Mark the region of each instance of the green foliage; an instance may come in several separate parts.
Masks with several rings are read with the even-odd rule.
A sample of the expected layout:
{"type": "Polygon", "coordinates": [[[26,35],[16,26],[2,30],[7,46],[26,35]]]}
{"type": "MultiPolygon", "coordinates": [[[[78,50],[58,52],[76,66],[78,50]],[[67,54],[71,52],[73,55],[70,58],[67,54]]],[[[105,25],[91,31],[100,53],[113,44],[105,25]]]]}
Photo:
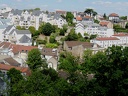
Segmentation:
{"type": "MultiPolygon", "coordinates": [[[[128,30],[124,28],[123,29],[120,25],[114,24],[113,28],[115,32],[128,32],[128,30]]],[[[126,27],[126,26],[125,25],[125,27],[126,27]]]]}
{"type": "Polygon", "coordinates": [[[97,35],[92,35],[91,34],[90,39],[93,39],[97,37],[97,35]]]}
{"type": "Polygon", "coordinates": [[[21,30],[27,30],[25,28],[20,26],[16,26],[16,29],[21,30]]]}
{"type": "MultiPolygon", "coordinates": [[[[11,86],[10,87],[10,96],[86,96],[127,96],[128,92],[128,87],[127,89],[128,83],[128,47],[122,48],[124,47],[117,46],[113,46],[108,48],[105,52],[99,52],[93,55],[91,50],[85,50],[84,55],[82,60],[81,60],[77,57],[75,57],[71,54],[66,52],[60,54],[59,63],[59,67],[62,71],[68,73],[68,75],[66,79],[59,77],[57,72],[60,72],[50,68],[48,69],[47,69],[32,71],[32,74],[24,79],[21,75],[20,71],[14,70],[16,69],[11,69],[11,72],[8,72],[8,76],[12,79],[9,80],[13,81],[11,86]],[[94,77],[90,78],[89,74],[90,76],[91,73],[94,77]],[[82,63],[79,62],[81,61],[82,63]]],[[[63,72],[62,76],[66,76],[63,72]]]]}
{"type": "Polygon", "coordinates": [[[40,8],[36,8],[33,10],[40,10],[40,8]]]}
{"type": "Polygon", "coordinates": [[[103,18],[106,19],[107,19],[106,13],[104,13],[103,18]]]}
{"type": "Polygon", "coordinates": [[[50,23],[46,23],[42,28],[42,33],[47,36],[51,36],[49,35],[53,32],[55,32],[55,27],[53,27],[50,23]]]}
{"type": "Polygon", "coordinates": [[[60,31],[59,35],[64,36],[67,31],[67,25],[64,25],[62,29],[60,29],[60,31]]]}
{"type": "Polygon", "coordinates": [[[96,16],[97,14],[97,12],[92,9],[88,8],[83,12],[91,16],[96,16]]]}
{"type": "Polygon", "coordinates": [[[42,68],[44,69],[47,68],[47,63],[43,60],[42,60],[41,56],[41,52],[37,49],[31,49],[33,50],[29,51],[27,61],[27,63],[31,70],[34,70],[32,71],[42,68]]]}
{"type": "Polygon", "coordinates": [[[16,96],[20,94],[23,94],[21,93],[17,90],[17,85],[22,79],[23,81],[23,76],[22,76],[20,71],[15,69],[16,68],[13,68],[11,69],[7,72],[7,74],[10,80],[10,82],[9,87],[10,85],[9,91],[9,95],[12,96],[16,96]]]}
{"type": "Polygon", "coordinates": [[[55,36],[51,35],[49,41],[51,43],[56,43],[55,37],[56,38],[55,36]]]}
{"type": "Polygon", "coordinates": [[[99,21],[95,19],[94,22],[95,23],[99,24],[100,21],[99,21]]]}
{"type": "Polygon", "coordinates": [[[74,41],[78,40],[78,36],[75,32],[74,29],[71,29],[70,33],[65,37],[65,40],[68,41],[73,41],[74,39],[74,41]]]}
{"type": "Polygon", "coordinates": [[[128,29],[128,24],[127,22],[125,28],[128,29]]]}
{"type": "Polygon", "coordinates": [[[125,20],[127,20],[127,16],[121,16],[120,19],[125,20]]]}
{"type": "Polygon", "coordinates": [[[46,44],[48,42],[45,40],[37,39],[36,42],[38,44],[46,44]]]}
{"type": "Polygon", "coordinates": [[[57,48],[59,46],[57,44],[53,43],[47,43],[46,46],[48,48],[57,48]]]}
{"type": "Polygon", "coordinates": [[[71,72],[75,72],[76,71],[78,66],[79,58],[74,57],[72,54],[65,52],[66,53],[61,53],[60,56],[60,61],[59,59],[60,64],[59,65],[59,69],[62,69],[71,73],[71,72]]]}
{"type": "Polygon", "coordinates": [[[74,16],[71,12],[67,12],[66,16],[66,20],[68,23],[69,24],[73,24],[73,20],[74,16]]]}
{"type": "Polygon", "coordinates": [[[36,30],[35,27],[31,26],[30,25],[29,30],[32,34],[34,36],[36,34],[36,30]]]}

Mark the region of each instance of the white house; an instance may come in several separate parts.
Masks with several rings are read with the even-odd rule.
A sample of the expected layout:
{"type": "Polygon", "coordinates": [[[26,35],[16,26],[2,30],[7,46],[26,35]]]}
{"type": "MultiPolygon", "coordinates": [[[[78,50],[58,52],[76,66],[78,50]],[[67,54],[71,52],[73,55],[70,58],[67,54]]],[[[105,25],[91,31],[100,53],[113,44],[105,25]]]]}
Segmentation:
{"type": "Polygon", "coordinates": [[[121,44],[128,44],[128,34],[126,33],[119,33],[112,35],[112,37],[116,37],[116,38],[120,39],[121,44]]]}
{"type": "Polygon", "coordinates": [[[77,23],[75,29],[75,31],[78,35],[78,33],[82,33],[81,34],[84,38],[85,29],[84,25],[81,23],[77,23]]]}
{"type": "Polygon", "coordinates": [[[110,21],[113,21],[113,23],[118,23],[120,20],[119,15],[115,13],[112,13],[108,16],[110,21]]]}
{"type": "Polygon", "coordinates": [[[101,38],[97,38],[90,41],[91,43],[95,43],[102,47],[106,48],[111,47],[112,47],[112,45],[118,46],[116,45],[122,44],[121,40],[116,37],[99,37],[101,38]]]}
{"type": "Polygon", "coordinates": [[[86,25],[82,23],[80,23],[80,22],[76,24],[75,31],[77,33],[81,33],[84,38],[84,33],[86,33],[90,35],[97,35],[99,37],[109,37],[113,35],[114,34],[114,30],[106,27],[103,27],[98,24],[94,23],[90,24],[86,24],[86,25]]]}
{"type": "Polygon", "coordinates": [[[16,26],[11,25],[9,26],[3,31],[2,36],[2,40],[0,41],[5,41],[17,44],[29,46],[32,44],[32,38],[31,40],[32,36],[31,38],[31,32],[28,30],[18,30],[14,27],[16,26]]]}
{"type": "Polygon", "coordinates": [[[56,70],[57,70],[58,60],[58,55],[59,57],[58,50],[59,49],[51,48],[42,48],[41,51],[42,57],[44,60],[45,58],[48,64],[48,68],[50,68],[50,67],[56,70]]]}

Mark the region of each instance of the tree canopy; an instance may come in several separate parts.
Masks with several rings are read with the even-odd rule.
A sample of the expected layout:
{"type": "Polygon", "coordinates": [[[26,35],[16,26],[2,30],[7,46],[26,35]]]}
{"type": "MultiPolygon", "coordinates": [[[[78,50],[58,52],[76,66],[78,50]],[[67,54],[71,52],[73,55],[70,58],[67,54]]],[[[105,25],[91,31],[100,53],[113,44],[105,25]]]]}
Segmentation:
{"type": "Polygon", "coordinates": [[[97,12],[90,8],[88,8],[83,12],[91,16],[96,16],[97,14],[97,12]]]}
{"type": "MultiPolygon", "coordinates": [[[[45,69],[32,71],[31,75],[28,77],[23,78],[21,75],[20,71],[16,71],[15,69],[11,69],[8,74],[11,79],[10,79],[12,84],[15,84],[10,86],[11,91],[8,93],[13,92],[11,96],[46,96],[44,95],[53,96],[86,96],[127,96],[128,94],[128,87],[127,89],[128,83],[128,47],[114,46],[108,48],[105,52],[99,52],[95,54],[90,50],[85,50],[82,60],[77,57],[74,56],[70,53],[65,52],[60,54],[59,63],[59,69],[62,69],[61,70],[55,71],[55,70],[51,68],[47,68],[45,69]],[[66,73],[68,74],[66,76],[65,72],[66,73]],[[61,77],[66,77],[67,78],[63,78],[61,77]],[[62,73],[58,72],[62,71],[62,73]]],[[[36,57],[32,57],[34,60],[32,62],[36,61],[37,64],[40,64],[33,58],[38,58],[36,57]]],[[[37,56],[35,53],[38,53],[36,52],[33,54],[29,56],[35,55],[37,56]]],[[[40,62],[40,59],[36,59],[39,60],[40,62]]]]}
{"type": "Polygon", "coordinates": [[[53,32],[55,32],[55,27],[49,23],[46,23],[42,28],[42,33],[47,36],[51,36],[49,35],[53,32]]]}
{"type": "Polygon", "coordinates": [[[47,68],[47,64],[44,59],[43,61],[41,57],[41,51],[40,53],[39,49],[32,49],[32,50],[28,52],[28,56],[27,63],[31,70],[36,70],[40,68],[44,68],[43,69],[47,68]]]}
{"type": "Polygon", "coordinates": [[[74,15],[70,12],[67,12],[66,17],[66,21],[69,23],[67,24],[72,24],[73,22],[74,15]]]}

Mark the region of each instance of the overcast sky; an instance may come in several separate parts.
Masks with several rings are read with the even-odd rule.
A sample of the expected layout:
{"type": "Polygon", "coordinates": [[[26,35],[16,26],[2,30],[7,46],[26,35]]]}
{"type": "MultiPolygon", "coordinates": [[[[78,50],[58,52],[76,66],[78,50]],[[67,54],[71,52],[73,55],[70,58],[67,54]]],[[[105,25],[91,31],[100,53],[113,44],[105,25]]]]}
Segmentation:
{"type": "Polygon", "coordinates": [[[79,11],[83,12],[86,8],[92,8],[97,12],[101,14],[106,13],[107,15],[114,12],[120,15],[128,15],[128,0],[0,0],[0,7],[3,7],[7,6],[11,7],[15,9],[17,8],[18,9],[26,9],[39,7],[40,8],[43,10],[54,11],[60,9],[58,10],[74,11],[79,11]]]}

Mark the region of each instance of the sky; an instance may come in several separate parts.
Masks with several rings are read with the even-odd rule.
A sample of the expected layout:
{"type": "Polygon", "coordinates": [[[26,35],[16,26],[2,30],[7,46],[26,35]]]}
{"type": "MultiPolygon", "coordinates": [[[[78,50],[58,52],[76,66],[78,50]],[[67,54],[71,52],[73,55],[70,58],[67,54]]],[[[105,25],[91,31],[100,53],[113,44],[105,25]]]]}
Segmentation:
{"type": "Polygon", "coordinates": [[[116,13],[120,15],[121,16],[123,16],[128,15],[128,0],[0,0],[0,8],[6,7],[6,6],[10,7],[14,9],[29,9],[33,8],[33,9],[38,7],[39,8],[40,8],[45,11],[46,10],[50,11],[61,10],[70,11],[74,11],[85,12],[83,11],[87,8],[91,8],[93,9],[100,14],[102,14],[106,13],[108,15],[111,13],[116,13]]]}

